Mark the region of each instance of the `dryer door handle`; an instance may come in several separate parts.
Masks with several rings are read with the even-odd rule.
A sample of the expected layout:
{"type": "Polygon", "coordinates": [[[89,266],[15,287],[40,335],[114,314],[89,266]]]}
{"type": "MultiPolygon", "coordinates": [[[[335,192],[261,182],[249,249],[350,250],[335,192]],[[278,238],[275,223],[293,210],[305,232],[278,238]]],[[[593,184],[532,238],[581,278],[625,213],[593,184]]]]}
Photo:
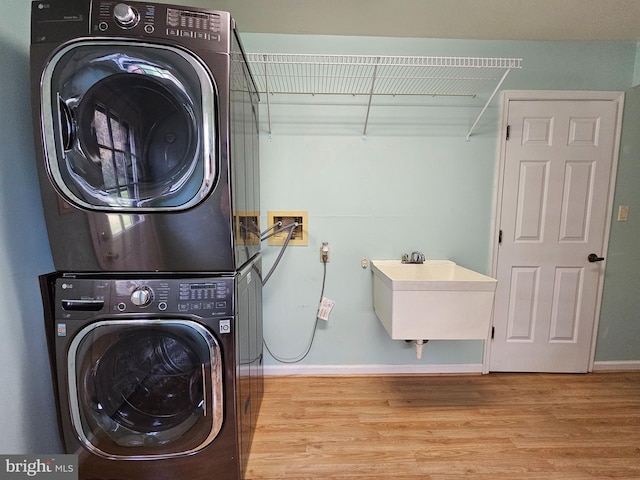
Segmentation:
{"type": "Polygon", "coordinates": [[[60,126],[62,137],[63,147],[65,151],[71,150],[75,135],[75,124],[71,110],[67,104],[61,99],[59,99],[59,108],[60,126]]]}

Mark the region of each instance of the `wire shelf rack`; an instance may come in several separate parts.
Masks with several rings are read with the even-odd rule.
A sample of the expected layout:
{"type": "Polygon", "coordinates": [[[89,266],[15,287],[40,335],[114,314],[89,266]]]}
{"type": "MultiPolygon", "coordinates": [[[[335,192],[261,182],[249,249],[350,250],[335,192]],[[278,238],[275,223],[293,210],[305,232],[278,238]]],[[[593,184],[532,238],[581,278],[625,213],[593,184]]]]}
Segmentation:
{"type": "Polygon", "coordinates": [[[258,91],[266,95],[269,114],[269,130],[271,134],[269,95],[275,94],[292,94],[369,96],[369,100],[364,129],[366,135],[372,98],[379,95],[399,96],[403,95],[434,96],[465,96],[474,97],[480,93],[491,92],[487,102],[467,135],[467,140],[511,69],[522,69],[522,59],[513,58],[461,57],[382,56],[324,55],[269,53],[249,53],[247,57],[258,91]]]}

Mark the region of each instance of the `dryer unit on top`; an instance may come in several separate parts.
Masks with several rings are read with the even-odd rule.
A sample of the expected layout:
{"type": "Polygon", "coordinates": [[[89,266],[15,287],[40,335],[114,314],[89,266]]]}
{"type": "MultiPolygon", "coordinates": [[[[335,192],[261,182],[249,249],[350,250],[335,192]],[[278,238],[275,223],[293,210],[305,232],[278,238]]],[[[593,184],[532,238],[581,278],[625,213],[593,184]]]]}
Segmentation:
{"type": "Polygon", "coordinates": [[[31,54],[33,111],[38,151],[38,167],[45,216],[55,267],[62,271],[186,271],[235,271],[259,251],[258,97],[232,17],[226,12],[138,2],[119,3],[111,0],[49,0],[33,2],[31,54]]]}

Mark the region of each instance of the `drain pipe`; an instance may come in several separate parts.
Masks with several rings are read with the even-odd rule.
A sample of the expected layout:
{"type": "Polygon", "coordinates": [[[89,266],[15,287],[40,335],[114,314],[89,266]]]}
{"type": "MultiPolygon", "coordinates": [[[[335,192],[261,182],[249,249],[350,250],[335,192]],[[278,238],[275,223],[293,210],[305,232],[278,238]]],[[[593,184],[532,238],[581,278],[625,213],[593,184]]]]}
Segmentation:
{"type": "Polygon", "coordinates": [[[428,340],[424,340],[420,339],[415,341],[416,352],[416,356],[418,360],[421,360],[423,351],[424,344],[428,342],[428,340]]]}

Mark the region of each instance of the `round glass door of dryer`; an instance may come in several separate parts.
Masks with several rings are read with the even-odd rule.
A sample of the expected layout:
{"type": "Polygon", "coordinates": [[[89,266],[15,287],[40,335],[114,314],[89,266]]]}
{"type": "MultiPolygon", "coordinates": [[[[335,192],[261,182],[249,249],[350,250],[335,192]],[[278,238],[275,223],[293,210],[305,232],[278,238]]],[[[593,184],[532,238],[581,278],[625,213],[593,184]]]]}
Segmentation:
{"type": "Polygon", "coordinates": [[[117,320],[97,322],[81,330],[71,343],[68,355],[69,396],[73,425],[77,436],[89,451],[106,458],[134,459],[167,458],[195,453],[211,443],[219,433],[223,422],[223,392],[221,354],[219,344],[209,331],[196,322],[185,320],[117,320]]]}
{"type": "Polygon", "coordinates": [[[154,45],[92,41],[68,45],[55,54],[45,70],[42,81],[42,120],[49,176],[57,191],[73,204],[90,210],[117,211],[179,210],[192,207],[201,201],[213,187],[216,172],[215,105],[215,89],[209,72],[196,57],[176,48],[154,45]]]}

